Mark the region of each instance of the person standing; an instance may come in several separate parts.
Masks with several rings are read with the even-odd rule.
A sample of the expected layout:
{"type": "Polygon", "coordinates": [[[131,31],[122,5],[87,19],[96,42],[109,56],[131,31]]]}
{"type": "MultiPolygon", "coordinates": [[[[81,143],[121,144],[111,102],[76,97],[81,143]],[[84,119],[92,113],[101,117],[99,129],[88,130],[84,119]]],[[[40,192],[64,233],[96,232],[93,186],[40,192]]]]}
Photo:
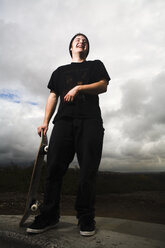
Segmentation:
{"type": "Polygon", "coordinates": [[[80,179],[75,206],[77,213],[78,224],[80,229],[80,234],[84,236],[90,236],[95,234],[95,191],[96,177],[101,159],[103,142],[104,131],[98,95],[107,91],[107,86],[110,78],[104,64],[99,60],[90,61],[86,60],[89,52],[90,46],[88,38],[83,33],[77,33],[71,40],[69,46],[69,50],[72,60],[70,64],[59,66],[52,74],[48,86],[50,93],[46,105],[44,121],[42,125],[38,127],[38,134],[41,135],[42,128],[45,135],[48,129],[49,123],[56,109],[58,98],[60,98],[60,103],[57,112],[53,121],[54,126],[51,135],[48,149],[47,160],[47,168],[45,186],[44,200],[40,215],[36,216],[34,221],[27,229],[27,233],[40,233],[56,226],[59,221],[60,215],[60,201],[61,189],[63,177],[76,154],[80,169],[80,179]]]}

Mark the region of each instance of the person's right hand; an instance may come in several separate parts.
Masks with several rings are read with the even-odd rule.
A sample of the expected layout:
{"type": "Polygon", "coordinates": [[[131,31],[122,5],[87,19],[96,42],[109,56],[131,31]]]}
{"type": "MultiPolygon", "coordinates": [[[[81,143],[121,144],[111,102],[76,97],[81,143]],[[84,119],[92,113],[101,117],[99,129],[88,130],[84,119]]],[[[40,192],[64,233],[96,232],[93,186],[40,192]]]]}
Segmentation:
{"type": "Polygon", "coordinates": [[[44,124],[42,125],[37,128],[37,133],[38,131],[39,136],[41,136],[41,131],[43,128],[44,134],[45,136],[46,134],[48,129],[48,125],[46,124],[44,124]]]}

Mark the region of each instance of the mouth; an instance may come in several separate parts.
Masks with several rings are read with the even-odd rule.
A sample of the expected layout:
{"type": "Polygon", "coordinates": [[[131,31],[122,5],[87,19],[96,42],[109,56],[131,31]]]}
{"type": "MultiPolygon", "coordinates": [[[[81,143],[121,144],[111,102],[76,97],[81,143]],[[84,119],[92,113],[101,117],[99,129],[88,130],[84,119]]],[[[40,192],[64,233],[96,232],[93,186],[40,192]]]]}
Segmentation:
{"type": "Polygon", "coordinates": [[[85,45],[83,44],[79,44],[79,42],[76,46],[77,48],[81,48],[84,49],[85,47],[85,45]]]}
{"type": "Polygon", "coordinates": [[[75,47],[84,49],[84,46],[77,45],[77,46],[75,47]]]}

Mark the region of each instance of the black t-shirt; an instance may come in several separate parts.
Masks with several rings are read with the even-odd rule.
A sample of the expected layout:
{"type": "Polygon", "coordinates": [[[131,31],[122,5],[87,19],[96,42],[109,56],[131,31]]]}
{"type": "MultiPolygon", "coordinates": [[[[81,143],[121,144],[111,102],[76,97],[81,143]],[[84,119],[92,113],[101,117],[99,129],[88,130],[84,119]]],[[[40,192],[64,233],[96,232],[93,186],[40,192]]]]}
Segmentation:
{"type": "Polygon", "coordinates": [[[56,93],[60,98],[60,104],[57,113],[53,122],[59,119],[67,117],[72,118],[101,118],[101,113],[99,105],[99,99],[98,95],[87,94],[83,93],[79,93],[72,102],[65,102],[64,97],[68,92],[70,90],[77,85],[91,84],[100,80],[106,79],[109,83],[110,78],[107,72],[103,63],[99,60],[92,61],[85,61],[81,63],[76,63],[74,62],[70,64],[58,67],[53,73],[48,84],[48,88],[56,93]]]}

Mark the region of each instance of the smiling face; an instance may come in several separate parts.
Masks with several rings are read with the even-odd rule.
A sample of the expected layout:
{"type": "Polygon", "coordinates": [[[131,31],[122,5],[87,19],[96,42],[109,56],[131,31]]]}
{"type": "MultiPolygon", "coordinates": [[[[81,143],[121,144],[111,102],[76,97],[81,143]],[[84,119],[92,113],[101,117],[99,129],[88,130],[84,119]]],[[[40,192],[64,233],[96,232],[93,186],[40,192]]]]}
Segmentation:
{"type": "Polygon", "coordinates": [[[72,57],[76,54],[84,54],[84,57],[88,57],[87,56],[89,52],[89,42],[85,36],[81,34],[76,35],[71,41],[70,46],[70,53],[72,57]]]}

